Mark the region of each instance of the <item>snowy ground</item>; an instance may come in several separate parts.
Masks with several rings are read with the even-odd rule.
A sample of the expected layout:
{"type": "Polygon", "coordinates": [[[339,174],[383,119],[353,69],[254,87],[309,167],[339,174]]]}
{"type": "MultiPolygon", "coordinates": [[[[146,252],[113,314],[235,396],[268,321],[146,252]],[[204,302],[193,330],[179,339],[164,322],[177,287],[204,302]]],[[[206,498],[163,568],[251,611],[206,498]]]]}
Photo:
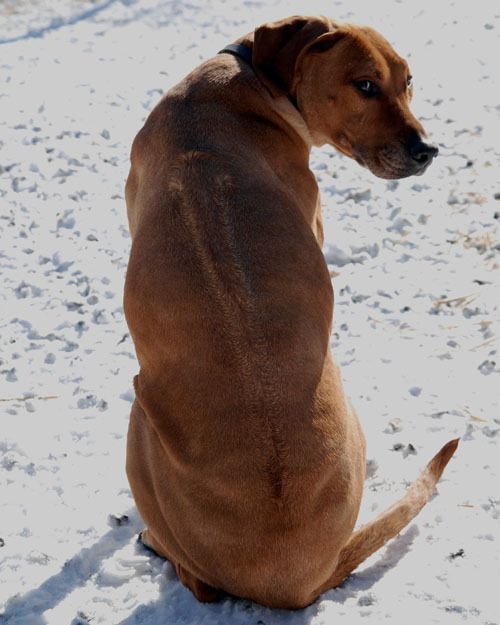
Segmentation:
{"type": "Polygon", "coordinates": [[[181,0],[0,0],[0,485],[0,623],[12,625],[158,624],[317,625],[336,622],[415,623],[498,625],[500,474],[500,297],[500,86],[498,76],[500,10],[487,0],[427,2],[349,0],[336,2],[181,0]],[[409,59],[417,86],[413,108],[440,147],[440,156],[425,176],[395,182],[381,181],[330,149],[315,150],[311,160],[323,193],[327,256],[337,299],[332,346],[342,365],[346,388],[359,412],[368,443],[367,481],[359,522],[367,521],[402,494],[427,460],[449,439],[462,435],[462,441],[439,486],[438,494],[404,533],[368,561],[340,587],[301,612],[273,611],[233,597],[204,607],[177,581],[170,564],[143,552],[134,542],[141,525],[124,474],[124,448],[136,361],[123,315],[122,287],[130,243],[123,196],[131,140],[161,94],[198,63],[259,23],[306,11],[374,25],[409,59]]]}

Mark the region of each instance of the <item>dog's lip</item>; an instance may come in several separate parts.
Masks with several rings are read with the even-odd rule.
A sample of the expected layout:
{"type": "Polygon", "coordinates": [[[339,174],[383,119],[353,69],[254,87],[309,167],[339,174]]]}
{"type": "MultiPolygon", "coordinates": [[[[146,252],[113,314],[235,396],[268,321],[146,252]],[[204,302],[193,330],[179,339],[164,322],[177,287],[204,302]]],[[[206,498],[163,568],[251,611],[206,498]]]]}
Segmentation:
{"type": "Polygon", "coordinates": [[[430,166],[433,161],[433,159],[430,159],[424,164],[420,167],[418,171],[416,171],[414,175],[420,176],[424,174],[430,166]]]}
{"type": "Polygon", "coordinates": [[[422,176],[426,171],[428,168],[429,164],[427,164],[418,171],[413,174],[414,175],[418,176],[422,176]]]}
{"type": "Polygon", "coordinates": [[[354,159],[359,165],[368,169],[378,177],[388,179],[401,179],[415,175],[420,176],[424,174],[432,162],[432,160],[427,161],[424,165],[420,165],[414,161],[396,162],[384,156],[383,151],[379,150],[376,154],[376,159],[370,159],[367,155],[366,150],[359,146],[353,145],[350,154],[344,149],[334,143],[335,148],[342,153],[354,159]]]}
{"type": "Polygon", "coordinates": [[[382,150],[378,151],[373,159],[368,157],[366,150],[358,146],[353,146],[352,151],[352,156],[357,163],[362,166],[369,169],[372,173],[378,177],[388,179],[399,179],[416,175],[420,176],[424,174],[427,169],[430,165],[432,161],[428,161],[424,165],[420,165],[414,162],[406,161],[393,161],[383,154],[382,150]]]}
{"type": "Polygon", "coordinates": [[[353,146],[352,151],[352,158],[360,165],[368,168],[368,166],[365,159],[363,154],[363,150],[355,146],[353,146]]]}
{"type": "Polygon", "coordinates": [[[397,163],[383,156],[383,154],[379,154],[378,157],[381,164],[388,176],[395,178],[403,178],[420,173],[420,167],[416,168],[414,162],[407,161],[403,163],[397,162],[397,163]]]}

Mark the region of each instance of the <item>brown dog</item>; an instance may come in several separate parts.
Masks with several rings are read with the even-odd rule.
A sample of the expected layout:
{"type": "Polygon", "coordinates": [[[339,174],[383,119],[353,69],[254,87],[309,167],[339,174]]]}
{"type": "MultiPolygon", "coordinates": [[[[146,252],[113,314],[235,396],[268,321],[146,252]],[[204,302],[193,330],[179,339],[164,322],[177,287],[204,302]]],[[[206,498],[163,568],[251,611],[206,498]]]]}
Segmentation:
{"type": "Polygon", "coordinates": [[[173,562],[180,578],[202,602],[215,599],[219,589],[275,607],[298,608],[311,603],[321,593],[337,585],[368,556],[398,533],[424,506],[458,442],[452,440],[431,461],[403,499],[353,534],[365,478],[365,442],[356,414],[344,396],[339,369],[329,350],[334,295],[321,247],[323,239],[318,186],[308,164],[310,146],[329,143],[382,177],[397,178],[422,173],[438,150],[422,141],[423,129],[410,112],[411,82],[407,65],[375,30],[337,23],[325,18],[294,17],[264,25],[197,69],[162,98],[135,139],[126,191],[132,247],[125,288],[125,311],[140,363],[128,437],[127,473],[138,509],[147,527],[143,542],[173,562]]]}

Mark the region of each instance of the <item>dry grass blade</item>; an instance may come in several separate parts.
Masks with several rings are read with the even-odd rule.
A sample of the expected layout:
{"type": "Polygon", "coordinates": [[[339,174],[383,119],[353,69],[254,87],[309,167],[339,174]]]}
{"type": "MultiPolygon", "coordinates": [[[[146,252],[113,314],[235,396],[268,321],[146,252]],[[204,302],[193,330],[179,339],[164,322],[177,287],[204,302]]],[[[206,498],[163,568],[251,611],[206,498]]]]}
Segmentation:
{"type": "Polygon", "coordinates": [[[22,402],[32,400],[48,400],[60,398],[60,396],[58,395],[51,395],[47,396],[36,396],[20,397],[4,398],[0,398],[0,402],[22,402]]]}
{"type": "Polygon", "coordinates": [[[479,422],[488,423],[488,420],[475,416],[471,411],[464,407],[462,407],[461,410],[467,414],[471,420],[473,420],[479,422]]]}
{"type": "Polygon", "coordinates": [[[438,300],[435,303],[436,306],[455,303],[460,306],[465,306],[473,302],[479,297],[479,293],[453,298],[446,298],[438,300]]]}
{"type": "Polygon", "coordinates": [[[500,336],[495,336],[497,337],[493,337],[482,343],[468,349],[471,351],[478,349],[482,347],[490,344],[500,339],[500,336]]]}

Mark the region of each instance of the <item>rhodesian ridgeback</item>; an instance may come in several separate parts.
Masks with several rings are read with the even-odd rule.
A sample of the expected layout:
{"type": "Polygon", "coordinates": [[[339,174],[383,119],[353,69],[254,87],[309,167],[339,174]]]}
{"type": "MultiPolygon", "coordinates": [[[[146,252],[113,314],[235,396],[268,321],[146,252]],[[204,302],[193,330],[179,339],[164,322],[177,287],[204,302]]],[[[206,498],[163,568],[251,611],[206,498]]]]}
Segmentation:
{"type": "Polygon", "coordinates": [[[142,542],[173,563],[180,579],[200,601],[212,601],[223,591],[273,607],[300,608],[313,602],[321,593],[336,586],[366,558],[401,530],[428,500],[459,440],[449,441],[429,463],[405,496],[380,516],[353,532],[360,506],[366,465],[364,437],[356,413],[344,395],[339,368],[330,351],[333,298],[331,279],[321,249],[323,238],[318,185],[309,167],[310,148],[328,143],[384,179],[423,174],[438,150],[424,141],[424,129],[409,110],[412,88],[408,65],[376,31],[321,18],[297,16],[263,25],[197,68],[162,98],[134,140],[126,194],[132,245],[125,286],[125,312],[140,364],[128,433],[127,472],[135,501],[146,526],[142,542]]]}

